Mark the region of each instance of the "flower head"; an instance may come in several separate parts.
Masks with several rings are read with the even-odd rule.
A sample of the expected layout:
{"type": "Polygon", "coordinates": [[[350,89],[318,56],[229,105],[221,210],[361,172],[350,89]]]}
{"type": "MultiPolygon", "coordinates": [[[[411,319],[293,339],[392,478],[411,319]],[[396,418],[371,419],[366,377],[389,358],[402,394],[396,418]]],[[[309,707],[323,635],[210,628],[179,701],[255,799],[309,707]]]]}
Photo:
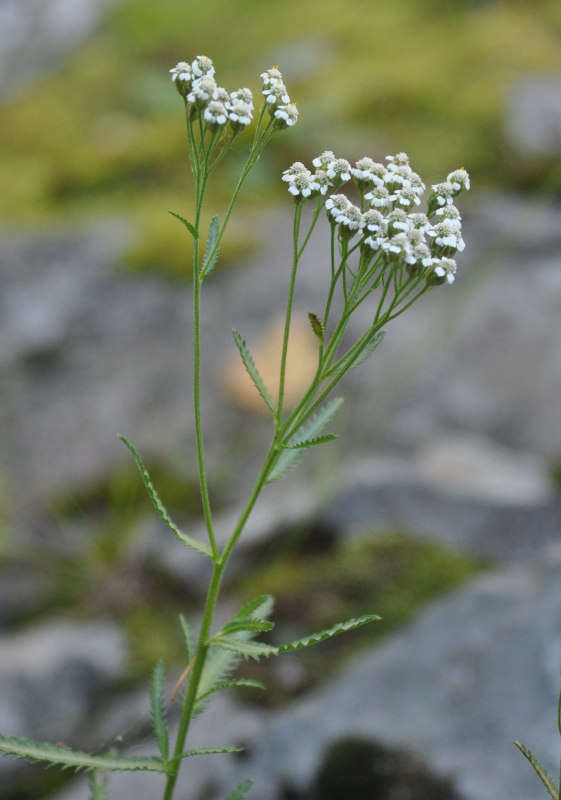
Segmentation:
{"type": "Polygon", "coordinates": [[[290,103],[290,98],[284,84],[279,82],[271,85],[263,90],[269,109],[272,114],[272,110],[280,105],[285,105],[290,103]]]}
{"type": "Polygon", "coordinates": [[[274,128],[281,129],[294,126],[298,119],[298,110],[295,103],[289,103],[285,105],[281,105],[276,108],[273,115],[274,117],[274,128]]]}
{"type": "Polygon", "coordinates": [[[313,159],[312,163],[316,168],[320,168],[327,171],[330,166],[336,159],[335,154],[331,151],[324,151],[321,155],[313,159]]]}
{"type": "Polygon", "coordinates": [[[278,66],[275,66],[260,74],[261,79],[262,77],[264,88],[267,88],[277,83],[283,83],[283,78],[278,66]]]}
{"type": "Polygon", "coordinates": [[[445,220],[436,224],[428,234],[432,239],[431,248],[434,254],[440,257],[444,256],[448,257],[452,256],[458,251],[463,251],[465,244],[461,236],[461,231],[459,227],[450,220],[445,220]]]}
{"type": "Polygon", "coordinates": [[[382,187],[375,186],[369,193],[365,195],[365,199],[370,201],[372,207],[384,210],[388,210],[392,207],[392,202],[390,194],[386,187],[382,186],[382,187]]]}
{"type": "Polygon", "coordinates": [[[252,122],[252,106],[250,107],[247,103],[240,99],[231,100],[228,116],[231,127],[234,131],[240,131],[247,127],[252,122]]]}
{"type": "Polygon", "coordinates": [[[205,108],[213,98],[218,88],[215,80],[211,77],[205,77],[193,82],[191,91],[187,97],[187,102],[193,104],[198,108],[201,109],[205,108]]]}
{"type": "Polygon", "coordinates": [[[447,177],[447,181],[452,185],[455,195],[459,194],[463,190],[470,190],[470,180],[468,172],[462,167],[461,168],[450,173],[447,177]]]}
{"type": "Polygon", "coordinates": [[[192,74],[191,65],[186,62],[179,62],[176,66],[169,70],[171,74],[171,79],[175,84],[177,89],[182,96],[186,97],[190,90],[193,78],[192,74]]]}
{"type": "Polygon", "coordinates": [[[454,189],[451,183],[447,181],[431,186],[431,193],[429,197],[427,213],[430,218],[435,214],[436,210],[446,205],[451,205],[453,202],[453,198],[455,195],[454,189]]]}
{"type": "Polygon", "coordinates": [[[450,258],[444,257],[436,260],[435,258],[427,276],[427,285],[431,286],[440,285],[444,283],[450,284],[454,283],[456,271],[456,262],[450,258]]]}
{"type": "Polygon", "coordinates": [[[356,162],[355,167],[351,168],[351,172],[358,186],[361,187],[383,186],[385,177],[387,172],[386,168],[383,164],[375,162],[370,158],[364,157],[356,162]]]}
{"type": "Polygon", "coordinates": [[[210,130],[215,131],[224,126],[228,119],[228,112],[224,104],[220,101],[216,100],[211,100],[204,111],[203,116],[210,130]]]}
{"type": "Polygon", "coordinates": [[[252,111],[254,110],[253,97],[252,91],[248,88],[244,87],[236,90],[230,93],[230,99],[233,104],[236,101],[243,101],[248,107],[252,111]]]}
{"type": "Polygon", "coordinates": [[[401,152],[394,155],[390,155],[385,158],[389,163],[387,169],[390,171],[394,171],[402,167],[409,167],[409,158],[407,154],[403,152],[401,152]]]}
{"type": "Polygon", "coordinates": [[[206,56],[202,55],[196,57],[192,63],[191,67],[193,76],[194,78],[213,77],[215,73],[215,71],[212,60],[206,56]]]}
{"type": "Polygon", "coordinates": [[[351,177],[351,168],[350,164],[346,159],[336,158],[329,164],[325,170],[328,177],[338,183],[347,182],[351,177]]]}

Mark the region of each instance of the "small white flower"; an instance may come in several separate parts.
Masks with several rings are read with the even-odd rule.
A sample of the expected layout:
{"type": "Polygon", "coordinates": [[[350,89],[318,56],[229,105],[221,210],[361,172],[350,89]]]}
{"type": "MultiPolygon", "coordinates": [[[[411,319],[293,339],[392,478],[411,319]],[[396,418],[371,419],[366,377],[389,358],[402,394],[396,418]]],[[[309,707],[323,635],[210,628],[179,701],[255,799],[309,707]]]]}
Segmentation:
{"type": "Polygon", "coordinates": [[[431,193],[428,202],[428,208],[427,213],[429,217],[433,216],[437,209],[453,203],[454,191],[452,184],[447,181],[437,184],[431,186],[431,193]]]}
{"type": "Polygon", "coordinates": [[[470,180],[469,175],[463,167],[450,173],[447,177],[447,182],[450,182],[456,195],[462,190],[470,190],[470,180]]]}
{"type": "Polygon", "coordinates": [[[214,131],[225,125],[228,119],[228,112],[224,104],[217,100],[212,100],[205,109],[203,116],[210,130],[214,131]]]}
{"type": "Polygon", "coordinates": [[[283,83],[283,77],[277,65],[264,72],[259,76],[262,78],[264,87],[266,88],[277,83],[283,83]]]}
{"type": "Polygon", "coordinates": [[[333,162],[337,159],[332,151],[324,151],[321,155],[313,159],[312,163],[316,168],[320,168],[327,171],[332,162],[333,162]]]}
{"type": "Polygon", "coordinates": [[[231,103],[228,115],[232,129],[236,131],[242,130],[250,124],[252,120],[252,110],[249,105],[239,98],[231,102],[231,103]]]}
{"type": "Polygon", "coordinates": [[[191,87],[192,77],[191,66],[186,62],[179,62],[175,67],[169,70],[171,74],[171,79],[175,84],[180,94],[184,97],[186,97],[191,87]]]}
{"type": "Polygon", "coordinates": [[[396,191],[397,189],[411,187],[411,180],[412,170],[407,166],[395,166],[392,164],[393,169],[387,169],[384,182],[390,192],[396,191]]]}
{"type": "Polygon", "coordinates": [[[254,110],[253,97],[252,91],[248,88],[241,88],[234,91],[230,94],[230,98],[232,102],[239,100],[244,102],[249,108],[252,112],[254,110]]]}
{"type": "Polygon", "coordinates": [[[366,230],[370,232],[381,233],[385,234],[387,225],[387,220],[380,212],[375,209],[370,209],[363,214],[366,230]]]}
{"type": "Polygon", "coordinates": [[[321,169],[317,169],[313,176],[313,180],[314,192],[321,195],[325,195],[331,186],[332,184],[329,179],[325,171],[321,169]]]}
{"type": "Polygon", "coordinates": [[[350,203],[340,222],[340,234],[346,238],[349,238],[359,231],[363,229],[365,225],[364,217],[360,209],[356,206],[350,203]]]}
{"type": "Polygon", "coordinates": [[[392,200],[396,207],[400,207],[406,209],[408,209],[415,205],[420,205],[421,200],[416,190],[411,187],[404,187],[404,188],[396,190],[392,196],[392,200]]]}
{"type": "Polygon", "coordinates": [[[191,92],[187,95],[187,101],[194,104],[199,108],[204,108],[212,99],[218,87],[212,77],[206,77],[198,80],[193,83],[191,92]]]}
{"type": "Polygon", "coordinates": [[[390,209],[392,205],[392,200],[387,188],[375,186],[369,193],[365,195],[365,199],[369,200],[372,207],[382,209],[390,209]]]}
{"type": "Polygon", "coordinates": [[[339,183],[345,182],[351,179],[351,167],[349,162],[344,159],[337,158],[330,163],[325,170],[327,175],[330,179],[335,180],[339,183]]]}
{"type": "Polygon", "coordinates": [[[419,229],[423,233],[428,233],[431,229],[431,225],[429,220],[426,214],[420,212],[408,214],[408,217],[410,224],[413,229],[419,229]]]}
{"type": "Polygon", "coordinates": [[[227,90],[223,87],[217,87],[213,95],[212,99],[222,102],[228,110],[231,106],[231,99],[230,95],[227,90]]]}
{"type": "Polygon", "coordinates": [[[276,129],[281,129],[294,126],[298,119],[298,110],[295,103],[288,103],[290,104],[278,106],[274,112],[274,125],[276,129]]]}
{"type": "Polygon", "coordinates": [[[427,245],[422,242],[414,243],[410,242],[410,248],[405,257],[405,262],[408,266],[410,274],[414,274],[418,273],[420,269],[425,269],[431,267],[433,264],[434,260],[427,245]]]}
{"type": "Polygon", "coordinates": [[[290,167],[283,171],[282,176],[282,180],[288,182],[292,182],[294,176],[300,173],[308,171],[303,163],[298,161],[293,163],[290,167]]]}
{"type": "Polygon", "coordinates": [[[394,262],[406,257],[410,250],[410,245],[406,235],[403,233],[399,233],[387,239],[382,243],[381,247],[389,261],[394,262]]]}
{"type": "Polygon", "coordinates": [[[202,55],[196,57],[191,66],[193,76],[196,78],[209,77],[214,77],[215,71],[212,60],[206,56],[202,55]]]}
{"type": "Polygon", "coordinates": [[[456,271],[456,262],[450,258],[443,257],[439,259],[435,259],[428,275],[427,282],[430,285],[440,285],[444,283],[450,284],[454,283],[456,271]]]}
{"type": "Polygon", "coordinates": [[[383,186],[385,177],[387,173],[386,167],[383,164],[375,162],[370,158],[365,157],[356,162],[355,167],[351,168],[351,173],[358,185],[373,186],[383,186]]]}
{"type": "Polygon", "coordinates": [[[311,196],[314,189],[313,185],[313,178],[311,172],[306,169],[295,174],[288,187],[288,191],[296,198],[302,197],[301,198],[305,199],[311,196]]]}
{"type": "Polygon", "coordinates": [[[263,90],[266,100],[270,110],[281,105],[286,105],[290,103],[290,99],[285,86],[283,83],[275,83],[263,90]]]}
{"type": "Polygon", "coordinates": [[[398,233],[406,233],[410,228],[409,220],[404,210],[396,208],[388,214],[387,221],[387,227],[388,235],[392,236],[398,233]]]}
{"type": "Polygon", "coordinates": [[[458,251],[463,251],[465,244],[461,236],[460,229],[453,222],[446,220],[436,224],[428,234],[433,239],[432,248],[434,254],[441,257],[444,256],[449,257],[453,255],[458,251]]]}
{"type": "Polygon", "coordinates": [[[325,207],[329,216],[334,223],[339,224],[347,218],[346,215],[351,204],[346,195],[340,194],[331,195],[326,201],[325,207]]]}
{"type": "Polygon", "coordinates": [[[459,228],[461,228],[461,217],[458,209],[453,205],[446,205],[436,210],[436,215],[439,216],[441,221],[446,220],[453,224],[459,228]]]}
{"type": "Polygon", "coordinates": [[[409,167],[409,158],[406,153],[400,152],[399,154],[387,156],[386,158],[389,162],[387,169],[390,171],[394,171],[402,167],[409,167]]]}

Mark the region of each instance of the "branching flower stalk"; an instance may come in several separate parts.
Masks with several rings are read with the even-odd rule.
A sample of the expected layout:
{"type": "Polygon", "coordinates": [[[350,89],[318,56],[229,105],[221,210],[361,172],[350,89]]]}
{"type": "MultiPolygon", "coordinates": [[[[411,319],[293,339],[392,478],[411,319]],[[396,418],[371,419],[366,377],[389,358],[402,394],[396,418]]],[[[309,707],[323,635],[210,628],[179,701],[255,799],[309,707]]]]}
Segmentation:
{"type": "MultiPolygon", "coordinates": [[[[183,760],[192,755],[233,751],[235,747],[185,750],[191,722],[214,692],[233,686],[262,686],[254,681],[229,678],[240,659],[267,657],[302,648],[378,619],[371,613],[279,647],[256,640],[259,633],[271,630],[272,599],[265,595],[250,602],[217,632],[213,632],[215,610],[228,561],[264,486],[286,475],[308,451],[337,437],[324,431],[342,402],[339,398],[325,402],[347,372],[365,361],[383,341],[384,327],[437,285],[454,283],[456,253],[464,249],[460,215],[452,200],[464,189],[469,189],[469,176],[463,168],[450,173],[445,182],[431,186],[426,213],[417,211],[426,187],[403,153],[388,157],[385,165],[365,156],[353,165],[328,150],[312,161],[313,171],[297,161],[281,175],[294,204],[292,263],[289,279],[277,399],[272,398],[240,333],[232,332],[246,370],[272,416],[272,440],[245,506],[226,543],[221,548],[215,536],[206,470],[201,409],[201,288],[218,261],[221,242],[242,187],[272,136],[295,126],[299,112],[291,100],[277,66],[262,73],[262,99],[249,152],[220,225],[216,215],[211,220],[205,248],[201,250],[201,223],[209,180],[236,141],[254,121],[253,93],[246,87],[230,93],[216,83],[214,65],[207,56],[199,56],[191,63],[181,62],[169,72],[184,101],[190,164],[194,181],[194,213],[192,222],[172,211],[192,236],[193,310],[193,407],[199,480],[208,544],[181,531],[164,507],[136,448],[121,436],[136,461],[148,493],[159,516],[182,543],[213,562],[198,639],[194,647],[188,622],[181,616],[188,665],[178,683],[182,691],[180,720],[172,749],[165,715],[164,666],[160,661],[154,671],[151,690],[153,728],[160,755],[142,759],[96,756],[21,739],[0,737],[0,750],[66,767],[96,771],[91,781],[92,800],[106,795],[105,783],[95,775],[106,771],[142,769],[162,772],[165,777],[163,800],[173,800],[183,760]],[[288,411],[285,400],[287,357],[298,270],[304,252],[321,216],[325,213],[331,230],[325,270],[330,279],[322,309],[307,314],[318,344],[316,372],[299,401],[288,411]],[[370,325],[349,345],[349,324],[357,309],[367,303],[371,309],[370,325]],[[340,191],[347,183],[359,198],[359,206],[340,191]],[[304,204],[314,203],[311,217],[304,214],[304,204]]],[[[250,789],[249,780],[233,790],[228,800],[241,800],[250,789]]]]}

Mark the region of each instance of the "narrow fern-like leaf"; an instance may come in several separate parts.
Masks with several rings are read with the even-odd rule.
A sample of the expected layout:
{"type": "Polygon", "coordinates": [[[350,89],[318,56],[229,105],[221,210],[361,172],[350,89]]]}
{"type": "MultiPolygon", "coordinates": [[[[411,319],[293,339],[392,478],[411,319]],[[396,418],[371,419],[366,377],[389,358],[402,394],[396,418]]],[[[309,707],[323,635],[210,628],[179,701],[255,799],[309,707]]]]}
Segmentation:
{"type": "Polygon", "coordinates": [[[248,631],[258,632],[269,631],[273,629],[274,623],[268,620],[256,619],[244,619],[240,620],[233,620],[226,624],[221,630],[220,635],[228,635],[235,632],[248,631]]]}
{"type": "Polygon", "coordinates": [[[46,762],[52,765],[56,765],[63,769],[69,769],[90,771],[96,769],[103,772],[112,771],[135,771],[142,770],[160,772],[167,772],[169,768],[168,764],[158,757],[116,757],[108,755],[96,756],[64,747],[59,747],[51,744],[36,742],[27,738],[7,737],[0,735],[0,751],[9,754],[34,761],[46,762]]]}
{"type": "Polygon", "coordinates": [[[284,445],[284,449],[270,473],[266,482],[270,483],[281,478],[295,467],[308,450],[307,446],[297,448],[293,446],[318,438],[322,430],[332,419],[343,402],[342,398],[335,398],[324,406],[314,415],[304,423],[284,445]]]}
{"type": "Polygon", "coordinates": [[[189,624],[187,620],[183,614],[179,614],[179,618],[182,629],[186,652],[186,660],[188,664],[191,660],[194,650],[194,642],[191,629],[189,624]]]}
{"type": "Polygon", "coordinates": [[[182,532],[172,520],[167,510],[160,499],[156,490],[137,450],[125,437],[120,435],[119,437],[133,455],[137,464],[141,477],[155,509],[162,520],[180,541],[187,546],[207,556],[212,557],[212,552],[208,546],[202,542],[182,532]]]}
{"type": "Polygon", "coordinates": [[[227,800],[242,800],[247,794],[253,783],[252,780],[248,779],[237,786],[228,796],[227,800]]]}
{"type": "Polygon", "coordinates": [[[386,332],[382,329],[372,334],[371,338],[367,340],[359,351],[353,354],[349,354],[336,368],[328,371],[325,376],[328,376],[345,372],[349,369],[355,368],[366,361],[374,352],[381,343],[385,336],[386,332]]]}
{"type": "Polygon", "coordinates": [[[266,594],[258,596],[246,604],[236,613],[231,621],[235,621],[251,617],[259,611],[260,617],[266,617],[271,613],[274,601],[273,596],[266,594]]]}
{"type": "Polygon", "coordinates": [[[380,620],[380,617],[376,615],[363,615],[363,616],[345,621],[325,630],[307,636],[289,643],[274,648],[278,654],[304,648],[331,638],[335,636],[352,630],[374,621],[380,620]]]}
{"type": "Polygon", "coordinates": [[[244,366],[257,390],[264,401],[274,415],[276,412],[276,408],[274,402],[259,373],[253,358],[244,340],[236,330],[233,330],[233,336],[239,351],[244,366]]]}
{"type": "Polygon", "coordinates": [[[169,210],[168,209],[168,213],[180,221],[186,228],[196,241],[199,237],[199,236],[194,226],[187,220],[179,214],[173,211],[169,210]]]}
{"type": "Polygon", "coordinates": [[[226,681],[215,684],[212,688],[204,693],[197,696],[197,703],[200,703],[204,701],[213,694],[219,691],[230,688],[253,688],[263,690],[266,688],[260,681],[249,679],[238,679],[236,680],[226,681]]]}
{"type": "Polygon", "coordinates": [[[334,434],[324,434],[313,439],[307,440],[293,444],[286,444],[282,446],[286,449],[292,450],[299,449],[308,449],[315,446],[334,440],[338,438],[338,436],[334,434]]]}
{"type": "Polygon", "coordinates": [[[212,643],[224,649],[233,651],[246,659],[251,658],[257,660],[261,657],[267,657],[275,654],[277,649],[270,645],[261,642],[245,641],[237,638],[226,636],[217,636],[213,638],[212,643]]]}
{"type": "Polygon", "coordinates": [[[190,757],[198,755],[223,754],[242,752],[244,748],[237,746],[231,746],[227,747],[218,747],[220,748],[204,747],[186,751],[179,756],[180,759],[184,759],[190,757]]]}
{"type": "Polygon", "coordinates": [[[153,672],[151,688],[151,714],[153,731],[163,759],[167,761],[169,754],[169,734],[167,729],[164,698],[165,676],[165,669],[163,660],[159,660],[156,665],[153,672]]]}
{"type": "Polygon", "coordinates": [[[536,773],[544,785],[552,800],[559,800],[559,787],[544,767],[526,746],[515,740],[513,743],[523,754],[528,760],[536,773]]]}
{"type": "Polygon", "coordinates": [[[202,278],[208,275],[214,268],[218,260],[220,251],[217,245],[218,237],[219,233],[218,218],[216,215],[211,220],[205,251],[201,268],[201,276],[202,278]]]}
{"type": "Polygon", "coordinates": [[[89,782],[90,800],[109,800],[109,796],[107,792],[107,781],[105,776],[99,776],[96,770],[89,775],[89,782]]]}

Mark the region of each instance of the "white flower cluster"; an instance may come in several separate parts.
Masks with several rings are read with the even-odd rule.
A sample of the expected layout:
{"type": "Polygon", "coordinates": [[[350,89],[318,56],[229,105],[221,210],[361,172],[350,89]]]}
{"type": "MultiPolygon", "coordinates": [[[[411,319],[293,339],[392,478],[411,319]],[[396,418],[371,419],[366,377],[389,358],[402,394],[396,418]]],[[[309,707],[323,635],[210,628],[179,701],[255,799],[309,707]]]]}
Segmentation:
{"type": "Polygon", "coordinates": [[[192,63],[180,62],[170,70],[171,78],[179,92],[185,99],[189,107],[200,113],[209,129],[214,132],[222,128],[229,122],[231,128],[235,131],[241,131],[251,123],[253,116],[253,96],[251,90],[247,88],[242,88],[230,93],[222,87],[218,86],[215,80],[215,71],[212,60],[205,56],[197,56],[192,63]]]}
{"type": "Polygon", "coordinates": [[[275,127],[280,129],[294,126],[298,118],[298,111],[295,103],[291,102],[280,71],[276,65],[260,74],[263,81],[263,93],[269,112],[273,118],[275,127]]]}
{"type": "Polygon", "coordinates": [[[426,187],[419,175],[411,169],[407,154],[401,153],[387,157],[387,164],[375,162],[367,157],[360,159],[353,168],[346,160],[338,158],[329,150],[313,160],[314,173],[299,161],[283,172],[282,179],[288,183],[288,190],[297,203],[309,198],[329,195],[324,202],[329,221],[338,227],[340,237],[348,239],[359,233],[361,237],[360,247],[363,253],[381,256],[389,264],[404,265],[411,275],[424,275],[431,284],[454,283],[456,266],[453,256],[464,249],[465,245],[461,235],[461,219],[459,211],[453,204],[453,199],[459,192],[470,188],[469,174],[462,168],[450,173],[446,181],[431,187],[426,214],[415,210],[419,206],[426,187]],[[361,208],[353,204],[345,194],[330,194],[331,190],[338,188],[353,178],[361,196],[361,208]]]}

